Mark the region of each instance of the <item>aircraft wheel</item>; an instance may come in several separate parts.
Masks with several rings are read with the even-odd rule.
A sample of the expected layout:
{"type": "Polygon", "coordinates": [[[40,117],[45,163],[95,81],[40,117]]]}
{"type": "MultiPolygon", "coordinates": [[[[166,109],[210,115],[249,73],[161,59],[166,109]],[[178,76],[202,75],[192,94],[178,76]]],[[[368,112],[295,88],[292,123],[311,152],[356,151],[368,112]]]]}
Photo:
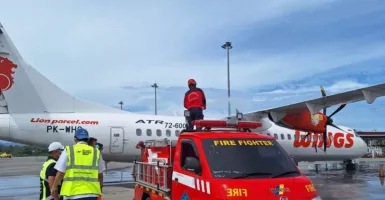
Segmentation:
{"type": "Polygon", "coordinates": [[[352,160],[348,160],[346,164],[346,170],[348,171],[352,171],[356,170],[356,166],[353,162],[352,164],[352,160]]]}

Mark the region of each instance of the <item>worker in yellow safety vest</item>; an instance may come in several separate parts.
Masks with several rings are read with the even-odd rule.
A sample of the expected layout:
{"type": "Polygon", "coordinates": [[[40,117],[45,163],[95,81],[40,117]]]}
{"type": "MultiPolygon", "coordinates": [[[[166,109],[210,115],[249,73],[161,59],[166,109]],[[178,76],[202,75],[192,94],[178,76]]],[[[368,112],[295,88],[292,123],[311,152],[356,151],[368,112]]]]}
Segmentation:
{"type": "Polygon", "coordinates": [[[40,195],[39,199],[42,200],[51,200],[55,198],[59,198],[58,194],[57,192],[51,193],[50,189],[53,185],[55,177],[57,173],[57,171],[54,167],[56,162],[60,156],[62,151],[64,150],[64,146],[59,142],[53,142],[49,145],[48,149],[49,155],[47,160],[43,163],[42,168],[40,172],[40,195]]]}
{"type": "Polygon", "coordinates": [[[83,200],[97,200],[97,198],[101,196],[101,188],[103,184],[102,175],[105,169],[105,165],[103,159],[100,159],[100,151],[93,147],[88,145],[87,142],[89,137],[88,130],[81,128],[76,130],[74,137],[75,145],[66,146],[55,166],[58,171],[53,185],[50,192],[58,191],[57,187],[61,180],[63,180],[60,192],[60,195],[64,197],[64,200],[70,199],[83,200]]]}

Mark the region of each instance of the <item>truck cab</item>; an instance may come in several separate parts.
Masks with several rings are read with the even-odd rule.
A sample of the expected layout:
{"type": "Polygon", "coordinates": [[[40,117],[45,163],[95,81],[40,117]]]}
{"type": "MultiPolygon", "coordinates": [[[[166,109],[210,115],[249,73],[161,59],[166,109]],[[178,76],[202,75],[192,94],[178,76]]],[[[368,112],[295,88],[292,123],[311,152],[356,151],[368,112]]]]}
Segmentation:
{"type": "Polygon", "coordinates": [[[293,161],[273,137],[249,131],[258,127],[261,123],[240,121],[235,123],[230,123],[226,121],[206,120],[194,121],[194,125],[206,128],[200,131],[182,132],[177,141],[171,141],[163,140],[158,142],[158,146],[155,145],[156,141],[148,141],[140,145],[142,149],[142,162],[135,162],[134,178],[136,183],[134,200],[177,199],[190,200],[208,200],[242,199],[285,200],[291,199],[302,200],[321,200],[310,179],[302,174],[293,161]]]}

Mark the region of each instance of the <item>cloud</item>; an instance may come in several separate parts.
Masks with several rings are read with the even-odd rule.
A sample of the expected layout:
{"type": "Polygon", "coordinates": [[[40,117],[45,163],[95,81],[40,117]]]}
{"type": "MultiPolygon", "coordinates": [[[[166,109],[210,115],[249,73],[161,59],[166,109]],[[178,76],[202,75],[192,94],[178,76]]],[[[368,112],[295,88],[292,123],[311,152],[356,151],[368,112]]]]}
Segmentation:
{"type": "MultiPolygon", "coordinates": [[[[284,89],[271,90],[273,91],[257,93],[260,95],[281,95],[294,94],[292,95],[310,94],[314,92],[320,92],[320,87],[318,86],[311,86],[307,87],[290,85],[285,85],[281,87],[284,89]],[[296,87],[297,88],[292,88],[292,87],[296,87]]],[[[357,89],[368,86],[367,84],[359,83],[354,81],[348,80],[344,80],[346,81],[340,81],[331,85],[327,87],[324,87],[325,90],[329,92],[336,93],[344,92],[350,90],[357,89]]]]}
{"type": "MultiPolygon", "coordinates": [[[[159,83],[158,96],[159,113],[166,114],[182,113],[182,99],[185,92],[187,79],[194,78],[198,81],[198,86],[204,88],[209,102],[207,116],[227,116],[227,75],[225,51],[220,47],[224,42],[231,41],[234,47],[230,53],[230,71],[232,112],[236,107],[245,112],[278,106],[319,97],[319,85],[323,85],[328,95],[385,81],[385,41],[383,37],[385,33],[385,1],[365,1],[353,0],[348,2],[331,0],[320,1],[316,0],[278,0],[274,1],[244,0],[235,2],[211,1],[192,2],[182,1],[148,1],[144,2],[130,1],[59,1],[40,1],[8,1],[2,3],[1,22],[25,59],[45,76],[70,93],[85,99],[111,106],[119,107],[118,102],[123,100],[125,108],[133,112],[146,113],[154,113],[154,90],[149,86],[155,82],[159,83]]],[[[367,104],[358,104],[346,108],[343,113],[349,113],[348,117],[341,112],[340,116],[347,125],[355,123],[353,108],[361,108],[368,120],[382,120],[380,111],[366,110],[367,104]],[[370,113],[375,113],[376,117],[371,117],[370,113]]],[[[370,126],[368,121],[359,126],[370,126]]]]}
{"type": "MultiPolygon", "coordinates": [[[[2,7],[7,7],[0,16],[9,33],[28,60],[44,74],[52,78],[62,87],[71,91],[96,87],[127,85],[133,85],[151,82],[146,80],[157,81],[165,86],[183,86],[188,77],[196,77],[203,87],[225,88],[226,74],[224,50],[219,47],[227,40],[232,39],[234,47],[231,53],[231,75],[233,88],[251,87],[262,84],[268,85],[318,73],[330,69],[384,55],[384,42],[357,43],[357,41],[327,41],[321,43],[297,46],[278,52],[264,51],[273,45],[277,49],[272,41],[290,41],[291,38],[267,36],[275,29],[271,24],[279,24],[284,35],[304,29],[294,25],[298,23],[305,23],[297,17],[300,13],[318,13],[319,17],[328,17],[319,13],[324,9],[338,4],[334,1],[281,1],[272,2],[262,1],[245,1],[234,3],[213,2],[202,4],[174,1],[168,3],[152,1],[152,4],[127,1],[118,1],[113,4],[98,2],[93,3],[69,1],[57,3],[43,1],[36,3],[23,2],[25,7],[16,6],[20,2],[14,1],[5,3],[2,7]],[[275,79],[265,75],[289,68],[283,73],[275,74],[275,79]],[[210,73],[222,78],[212,79],[204,78],[210,73]],[[259,40],[271,41],[259,44],[254,39],[260,35],[259,40]],[[93,73],[87,77],[87,82],[82,81],[85,74],[93,73]],[[249,27],[264,27],[256,30],[249,27]],[[18,17],[12,17],[17,10],[18,17]],[[73,78],[71,82],[67,81],[69,77],[73,78]],[[251,44],[244,48],[246,42],[251,44]]],[[[306,25],[312,22],[308,19],[306,25]]]]}

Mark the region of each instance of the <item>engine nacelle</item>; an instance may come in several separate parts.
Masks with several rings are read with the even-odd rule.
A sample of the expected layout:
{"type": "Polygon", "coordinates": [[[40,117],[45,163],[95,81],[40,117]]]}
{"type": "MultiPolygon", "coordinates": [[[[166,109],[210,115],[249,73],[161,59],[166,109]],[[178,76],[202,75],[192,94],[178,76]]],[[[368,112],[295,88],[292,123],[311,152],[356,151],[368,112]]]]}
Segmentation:
{"type": "Polygon", "coordinates": [[[305,111],[299,114],[291,114],[285,115],[282,119],[275,123],[278,125],[286,128],[308,132],[321,133],[325,132],[325,125],[327,122],[327,117],[320,112],[316,113],[318,114],[312,115],[309,111],[305,111]]]}

